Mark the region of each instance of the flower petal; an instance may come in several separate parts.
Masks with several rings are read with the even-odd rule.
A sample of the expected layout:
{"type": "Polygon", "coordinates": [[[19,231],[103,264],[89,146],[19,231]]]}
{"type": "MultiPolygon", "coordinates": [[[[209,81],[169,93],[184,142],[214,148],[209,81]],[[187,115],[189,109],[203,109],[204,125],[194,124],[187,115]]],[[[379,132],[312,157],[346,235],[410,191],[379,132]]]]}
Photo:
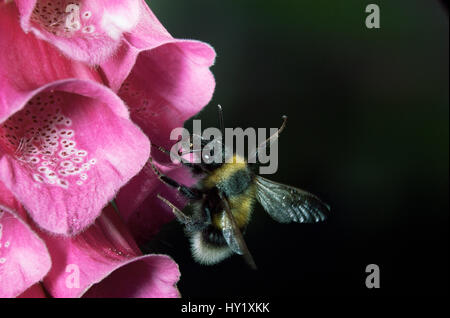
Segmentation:
{"type": "Polygon", "coordinates": [[[87,298],[101,297],[116,298],[176,298],[180,297],[179,291],[174,286],[180,276],[177,264],[169,257],[165,255],[149,255],[139,257],[115,270],[98,284],[91,287],[83,296],[87,298]]]}
{"type": "Polygon", "coordinates": [[[175,285],[179,278],[179,273],[177,265],[169,257],[161,255],[152,255],[142,256],[117,213],[109,205],[94,224],[81,234],[72,238],[62,239],[46,234],[42,234],[48,246],[53,262],[52,268],[44,281],[45,287],[53,297],[78,297],[82,296],[91,297],[175,297],[179,295],[175,285]]]}
{"type": "Polygon", "coordinates": [[[51,260],[44,242],[38,237],[22,219],[26,214],[12,195],[0,181],[0,297],[15,297],[22,293],[37,282],[43,279],[51,267],[51,260]]]}
{"type": "MultiPolygon", "coordinates": [[[[150,166],[146,165],[139,174],[135,177],[119,191],[116,201],[118,208],[133,236],[138,244],[145,243],[157,234],[162,225],[174,219],[174,215],[171,209],[156,196],[159,194],[180,208],[182,208],[185,204],[187,200],[174,189],[163,183],[158,179],[150,166]]],[[[194,184],[195,180],[192,176],[190,171],[181,165],[162,165],[154,162],[158,169],[163,173],[180,183],[189,186],[194,184]]]]}
{"type": "Polygon", "coordinates": [[[39,37],[55,45],[70,58],[92,64],[98,64],[109,58],[118,47],[123,33],[132,30],[139,20],[141,8],[139,1],[105,0],[88,1],[84,0],[70,1],[64,0],[60,1],[50,0],[16,0],[21,14],[21,25],[26,32],[31,31],[39,37]]]}
{"type": "Polygon", "coordinates": [[[104,205],[112,199],[117,191],[143,167],[149,155],[149,141],[129,119],[125,107],[119,98],[101,85],[77,80],[66,80],[41,88],[22,110],[10,117],[0,128],[0,145],[3,150],[0,154],[0,178],[22,203],[39,226],[51,232],[72,235],[79,232],[92,223],[99,214],[104,205]]]}
{"type": "Polygon", "coordinates": [[[198,64],[190,58],[190,48],[193,43],[182,42],[166,44],[140,53],[130,73],[118,92],[119,96],[129,105],[131,119],[140,126],[153,143],[169,149],[175,141],[169,142],[171,131],[177,127],[183,127],[184,122],[197,113],[210,101],[215,86],[215,82],[207,64],[198,64]]]}

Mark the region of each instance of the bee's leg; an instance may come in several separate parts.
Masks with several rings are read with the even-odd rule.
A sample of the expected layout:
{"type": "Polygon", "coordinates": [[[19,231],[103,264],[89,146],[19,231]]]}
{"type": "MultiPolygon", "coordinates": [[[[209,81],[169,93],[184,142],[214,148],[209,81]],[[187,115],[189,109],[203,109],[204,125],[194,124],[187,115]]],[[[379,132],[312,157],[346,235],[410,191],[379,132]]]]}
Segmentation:
{"type": "Polygon", "coordinates": [[[202,197],[202,193],[194,188],[190,188],[186,186],[181,184],[165,175],[160,172],[153,163],[151,158],[150,156],[149,161],[153,170],[160,180],[164,183],[170,186],[175,188],[188,199],[201,199],[202,197]]]}
{"type": "Polygon", "coordinates": [[[212,224],[212,220],[211,211],[207,206],[204,206],[204,212],[203,217],[205,220],[203,221],[207,224],[212,224]]]}
{"type": "Polygon", "coordinates": [[[171,208],[178,221],[183,224],[188,224],[192,222],[190,217],[185,214],[179,209],[169,201],[163,197],[158,194],[157,193],[157,197],[167,205],[171,208]]]}
{"type": "Polygon", "coordinates": [[[157,197],[172,209],[172,211],[176,217],[179,222],[185,225],[187,231],[193,232],[197,231],[201,231],[211,224],[211,219],[210,217],[205,220],[204,219],[200,217],[200,218],[193,216],[189,216],[184,213],[168,200],[161,196],[162,195],[157,194],[157,197]]]}

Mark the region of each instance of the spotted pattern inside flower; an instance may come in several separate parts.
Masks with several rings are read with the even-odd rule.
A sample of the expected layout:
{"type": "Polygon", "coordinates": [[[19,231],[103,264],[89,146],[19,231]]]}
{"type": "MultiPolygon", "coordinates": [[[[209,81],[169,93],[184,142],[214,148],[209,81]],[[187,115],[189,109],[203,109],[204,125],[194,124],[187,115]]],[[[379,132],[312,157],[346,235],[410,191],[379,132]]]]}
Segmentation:
{"type": "Polygon", "coordinates": [[[6,249],[10,247],[10,240],[4,241],[3,234],[3,225],[1,222],[2,219],[5,213],[5,212],[1,207],[0,210],[0,265],[4,264],[6,262],[6,258],[3,256],[3,252],[2,249],[6,249]]]}
{"type": "MultiPolygon", "coordinates": [[[[133,71],[124,82],[121,86],[118,92],[119,97],[126,101],[130,111],[130,118],[140,127],[153,143],[168,149],[172,148],[169,141],[170,131],[167,129],[172,129],[173,125],[176,125],[177,120],[182,117],[182,113],[178,112],[178,109],[172,106],[170,102],[163,96],[154,85],[148,85],[148,79],[144,78],[140,72],[133,71]]],[[[166,155],[157,152],[153,155],[156,161],[165,162],[171,160],[166,155]]],[[[157,78],[152,80],[158,82],[157,78]]],[[[143,60],[138,59],[138,63],[143,60]]],[[[140,68],[140,63],[136,68],[140,68]]],[[[179,124],[182,124],[180,120],[179,124]]]]}
{"type": "Polygon", "coordinates": [[[92,20],[92,11],[82,10],[83,3],[78,0],[62,0],[58,1],[38,0],[35,6],[31,17],[31,21],[37,24],[44,29],[56,36],[71,37],[76,35],[81,36],[92,36],[96,34],[96,28],[92,20]]]}
{"type": "Polygon", "coordinates": [[[66,189],[72,184],[83,185],[88,179],[88,171],[96,164],[97,159],[89,156],[88,151],[83,149],[77,144],[75,131],[72,126],[72,119],[64,113],[60,105],[67,104],[63,101],[71,96],[61,92],[48,92],[40,94],[27,103],[24,109],[9,118],[5,123],[0,126],[0,146],[23,164],[30,172],[35,182],[58,186],[66,189]]]}
{"type": "Polygon", "coordinates": [[[157,126],[157,121],[151,120],[149,119],[154,119],[154,117],[158,115],[161,110],[165,108],[168,109],[167,102],[157,96],[151,94],[147,94],[146,90],[137,88],[127,79],[122,85],[119,90],[119,96],[125,100],[126,100],[130,107],[130,112],[133,119],[139,123],[141,121],[147,125],[153,125],[157,126]]]}

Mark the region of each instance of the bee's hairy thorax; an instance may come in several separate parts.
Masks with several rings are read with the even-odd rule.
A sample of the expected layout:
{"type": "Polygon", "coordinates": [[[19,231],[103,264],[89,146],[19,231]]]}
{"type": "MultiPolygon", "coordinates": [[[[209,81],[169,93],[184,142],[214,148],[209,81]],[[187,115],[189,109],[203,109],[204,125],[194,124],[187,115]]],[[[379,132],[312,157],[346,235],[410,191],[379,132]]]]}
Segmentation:
{"type": "MultiPolygon", "coordinates": [[[[223,193],[228,200],[230,205],[231,211],[236,221],[237,225],[241,228],[245,228],[250,218],[255,197],[254,175],[243,158],[235,154],[232,158],[213,171],[201,181],[199,186],[206,190],[213,190],[214,188],[223,193]]],[[[212,223],[216,228],[221,229],[221,213],[214,213],[212,216],[212,223]]]]}

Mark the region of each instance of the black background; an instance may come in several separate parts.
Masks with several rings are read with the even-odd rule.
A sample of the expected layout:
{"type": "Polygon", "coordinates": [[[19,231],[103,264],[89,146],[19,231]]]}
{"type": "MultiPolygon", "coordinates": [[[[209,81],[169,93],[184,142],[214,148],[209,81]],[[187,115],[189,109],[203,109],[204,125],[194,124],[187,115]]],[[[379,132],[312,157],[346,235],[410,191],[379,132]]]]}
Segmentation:
{"type": "Polygon", "coordinates": [[[153,0],[148,3],[159,19],[174,37],[198,39],[210,43],[217,52],[216,64],[212,68],[217,84],[213,100],[199,115],[203,127],[217,126],[216,104],[224,106],[225,127],[279,127],[283,113],[290,117],[279,143],[279,170],[271,179],[296,186],[317,194],[332,206],[332,214],[325,224],[277,224],[258,207],[246,234],[246,240],[259,269],[253,272],[240,257],[235,256],[216,266],[208,267],[195,263],[191,257],[188,241],[177,223],[168,224],[149,247],[150,251],[169,254],[179,265],[182,276],[178,286],[183,297],[219,297],[254,296],[274,298],[295,298],[300,305],[304,299],[327,299],[384,292],[392,296],[437,294],[448,291],[448,147],[449,129],[448,98],[448,13],[439,1],[377,1],[381,11],[381,29],[367,29],[364,25],[366,1],[263,1],[153,0]],[[373,263],[379,265],[381,273],[381,289],[376,291],[365,288],[366,266],[373,263]]]}

